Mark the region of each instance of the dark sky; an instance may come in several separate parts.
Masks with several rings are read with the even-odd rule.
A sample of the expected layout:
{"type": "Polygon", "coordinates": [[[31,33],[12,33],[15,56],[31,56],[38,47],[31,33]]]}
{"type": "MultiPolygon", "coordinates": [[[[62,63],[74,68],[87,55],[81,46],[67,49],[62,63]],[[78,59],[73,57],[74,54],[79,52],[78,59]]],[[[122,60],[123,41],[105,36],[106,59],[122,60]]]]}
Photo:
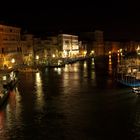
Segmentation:
{"type": "Polygon", "coordinates": [[[4,21],[4,22],[17,25],[25,30],[38,34],[38,33],[53,32],[57,31],[70,32],[74,32],[93,31],[97,29],[104,31],[105,38],[110,39],[125,39],[140,40],[140,12],[139,3],[136,3],[134,0],[130,2],[128,1],[124,1],[114,0],[110,1],[104,0],[95,0],[91,1],[87,0],[79,2],[75,0],[68,1],[70,0],[60,1],[46,0],[46,2],[41,0],[37,1],[28,0],[20,1],[4,1],[3,4],[1,2],[0,15],[0,21],[4,21]]]}

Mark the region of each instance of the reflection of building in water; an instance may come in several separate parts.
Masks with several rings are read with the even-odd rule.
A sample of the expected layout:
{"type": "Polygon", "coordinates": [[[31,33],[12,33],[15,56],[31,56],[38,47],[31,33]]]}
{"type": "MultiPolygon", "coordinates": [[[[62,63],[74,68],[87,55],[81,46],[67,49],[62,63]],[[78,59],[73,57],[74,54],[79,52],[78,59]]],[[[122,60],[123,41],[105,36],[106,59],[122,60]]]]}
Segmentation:
{"type": "Polygon", "coordinates": [[[111,51],[109,51],[109,63],[108,61],[109,65],[108,64],[109,67],[108,69],[110,74],[112,71],[112,58],[111,51]]]}
{"type": "MultiPolygon", "coordinates": [[[[7,124],[6,124],[8,128],[10,128],[14,121],[15,122],[22,123],[22,117],[21,113],[22,111],[21,96],[17,88],[13,91],[11,92],[10,93],[8,103],[6,107],[5,117],[7,124]]],[[[22,124],[18,124],[20,125],[22,124]]]]}
{"type": "Polygon", "coordinates": [[[36,108],[38,109],[42,109],[42,108],[44,104],[44,99],[42,85],[42,81],[40,73],[36,73],[35,76],[35,78],[36,82],[35,80],[36,88],[36,108]]]}
{"type": "MultiPolygon", "coordinates": [[[[3,115],[5,115],[3,111],[0,111],[0,130],[1,130],[3,129],[5,122],[4,124],[5,118],[5,116],[3,115]]],[[[0,135],[1,135],[1,131],[0,131],[0,135]]]]}

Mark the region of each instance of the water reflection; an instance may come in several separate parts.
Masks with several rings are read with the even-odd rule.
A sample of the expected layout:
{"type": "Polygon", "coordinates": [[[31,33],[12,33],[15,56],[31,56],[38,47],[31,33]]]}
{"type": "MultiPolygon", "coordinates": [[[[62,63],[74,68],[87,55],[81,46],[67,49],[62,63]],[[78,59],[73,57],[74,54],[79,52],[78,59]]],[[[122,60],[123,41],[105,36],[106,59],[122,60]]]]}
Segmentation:
{"type": "Polygon", "coordinates": [[[42,85],[41,73],[36,73],[35,76],[35,80],[36,90],[36,94],[37,98],[36,96],[36,103],[35,101],[36,105],[36,108],[39,110],[41,110],[44,104],[44,99],[42,85]]]}
{"type": "Polygon", "coordinates": [[[118,52],[117,56],[118,56],[117,60],[119,61],[116,62],[120,63],[120,54],[118,52]]]}
{"type": "Polygon", "coordinates": [[[62,68],[54,68],[54,72],[55,70],[60,76],[62,72],[62,68]]]}
{"type": "Polygon", "coordinates": [[[22,110],[21,97],[19,93],[18,88],[15,88],[15,90],[11,91],[9,95],[8,101],[4,105],[2,109],[1,107],[0,114],[0,139],[5,140],[9,139],[12,134],[10,134],[10,131],[15,128],[15,122],[17,127],[18,128],[20,129],[22,125],[22,114],[21,116],[22,110]]]}
{"type": "Polygon", "coordinates": [[[88,77],[87,64],[87,62],[85,60],[84,62],[82,70],[83,68],[83,75],[84,77],[88,77]]]}
{"type": "Polygon", "coordinates": [[[112,57],[110,53],[109,56],[109,63],[108,61],[109,65],[109,71],[111,74],[112,70],[112,57]]]}
{"type": "MultiPolygon", "coordinates": [[[[103,75],[99,68],[97,72],[94,66],[94,60],[90,59],[91,60],[78,62],[74,64],[66,65],[66,67],[58,69],[46,69],[39,73],[21,74],[19,78],[20,80],[17,87],[15,91],[11,92],[8,100],[4,107],[0,111],[0,140],[16,140],[37,139],[41,140],[50,139],[82,140],[101,139],[116,140],[125,139],[130,140],[130,138],[134,139],[139,138],[140,122],[140,101],[134,94],[130,93],[130,89],[126,88],[121,88],[117,86],[113,86],[113,83],[111,77],[105,73],[105,75],[103,75]]],[[[112,62],[112,67],[116,64],[112,62]]]]}
{"type": "Polygon", "coordinates": [[[80,64],[73,65],[75,64],[71,65],[66,65],[66,67],[64,69],[63,79],[62,83],[63,81],[64,93],[68,94],[72,93],[69,91],[72,89],[76,89],[74,88],[78,87],[79,82],[78,84],[78,82],[80,77],[79,76],[78,70],[79,72],[78,65],[80,64]]]}
{"type": "Polygon", "coordinates": [[[140,99],[138,96],[135,100],[135,110],[132,114],[133,116],[131,117],[134,117],[134,123],[132,128],[132,132],[135,138],[136,137],[138,139],[140,139],[140,99]]]}
{"type": "Polygon", "coordinates": [[[0,111],[0,134],[1,136],[3,132],[4,124],[5,116],[3,115],[5,115],[3,111],[0,111]]]}

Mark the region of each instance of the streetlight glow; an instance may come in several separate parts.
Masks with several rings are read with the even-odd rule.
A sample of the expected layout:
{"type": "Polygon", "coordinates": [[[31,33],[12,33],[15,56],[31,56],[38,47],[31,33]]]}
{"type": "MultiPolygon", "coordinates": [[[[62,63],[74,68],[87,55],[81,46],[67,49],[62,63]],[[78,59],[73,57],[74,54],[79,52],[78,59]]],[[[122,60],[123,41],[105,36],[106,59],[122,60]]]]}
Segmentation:
{"type": "Polygon", "coordinates": [[[37,61],[39,58],[38,54],[36,57],[37,61]]]}
{"type": "Polygon", "coordinates": [[[139,44],[136,50],[138,55],[140,55],[140,49],[139,44]]]}
{"type": "Polygon", "coordinates": [[[52,57],[55,58],[55,54],[53,54],[52,57]]]}
{"type": "Polygon", "coordinates": [[[11,61],[13,63],[15,63],[15,59],[13,57],[11,61]]]}

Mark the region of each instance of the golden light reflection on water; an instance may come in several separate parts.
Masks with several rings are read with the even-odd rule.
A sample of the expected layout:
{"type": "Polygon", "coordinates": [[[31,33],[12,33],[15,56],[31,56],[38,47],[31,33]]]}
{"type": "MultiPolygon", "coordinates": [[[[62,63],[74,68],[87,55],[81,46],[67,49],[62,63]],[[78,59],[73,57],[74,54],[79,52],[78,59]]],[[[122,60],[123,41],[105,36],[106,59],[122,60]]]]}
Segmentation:
{"type": "Polygon", "coordinates": [[[36,91],[36,97],[37,95],[36,102],[36,106],[39,110],[40,109],[42,108],[44,104],[44,100],[43,93],[42,84],[41,73],[36,73],[35,77],[36,91]]]}
{"type": "Polygon", "coordinates": [[[80,86],[78,85],[81,85],[86,81],[90,79],[91,81],[91,79],[95,79],[95,72],[94,65],[95,67],[94,59],[89,63],[93,63],[91,64],[93,65],[90,67],[87,61],[83,61],[82,63],[77,63],[70,65],[66,65],[65,70],[64,68],[63,78],[63,82],[64,92],[68,94],[73,93],[74,93],[74,91],[78,92],[80,89],[79,90],[80,86]],[[91,68],[92,67],[92,71],[89,71],[89,67],[91,68]],[[81,82],[79,82],[79,79],[81,79],[81,82]],[[80,73],[82,74],[79,74],[80,73]]]}
{"type": "Polygon", "coordinates": [[[64,69],[64,72],[78,72],[79,71],[78,67],[78,63],[73,64],[72,65],[70,64],[66,65],[64,69]]]}
{"type": "Polygon", "coordinates": [[[96,59],[92,58],[92,65],[95,65],[95,60],[96,59]]]}
{"type": "Polygon", "coordinates": [[[4,118],[4,112],[2,111],[0,111],[0,136],[3,131],[4,123],[5,116],[4,118]]]}
{"type": "Polygon", "coordinates": [[[64,93],[69,93],[70,89],[70,85],[69,87],[70,84],[69,79],[70,76],[69,73],[65,73],[63,76],[63,85],[64,93]]]}
{"type": "Polygon", "coordinates": [[[16,109],[16,117],[17,121],[21,116],[22,110],[22,104],[21,103],[22,97],[19,91],[18,92],[18,88],[16,88],[15,91],[15,96],[16,94],[15,99],[15,101],[16,105],[15,103],[16,109]]]}
{"type": "Polygon", "coordinates": [[[110,53],[109,56],[109,71],[112,71],[112,58],[110,53]]]}
{"type": "Polygon", "coordinates": [[[60,76],[62,72],[62,69],[60,68],[54,68],[54,72],[55,70],[60,76]]]}
{"type": "Polygon", "coordinates": [[[77,89],[79,83],[78,82],[79,77],[80,79],[79,75],[80,76],[78,72],[79,71],[79,67],[77,66],[80,64],[76,63],[71,65],[66,65],[64,69],[63,80],[64,93],[69,94],[71,93],[71,90],[73,90],[77,89]]]}
{"type": "Polygon", "coordinates": [[[88,75],[87,66],[87,62],[85,61],[83,65],[83,69],[84,67],[83,72],[84,77],[87,77],[88,75]]]}
{"type": "Polygon", "coordinates": [[[20,126],[22,121],[21,114],[22,109],[20,99],[21,101],[21,94],[20,96],[19,92],[17,88],[16,89],[10,92],[9,97],[7,101],[7,105],[6,103],[4,107],[6,109],[2,110],[4,109],[0,110],[0,137],[1,135],[2,137],[1,133],[2,134],[4,135],[6,132],[5,127],[6,127],[10,130],[14,124],[13,122],[19,123],[17,124],[20,126]]]}
{"type": "Polygon", "coordinates": [[[69,65],[65,65],[64,71],[67,72],[69,71],[69,65]]]}
{"type": "Polygon", "coordinates": [[[87,64],[88,63],[84,62],[84,69],[87,68],[87,64]]]}
{"type": "Polygon", "coordinates": [[[92,72],[91,73],[91,79],[95,79],[95,71],[94,71],[92,72]]]}
{"type": "Polygon", "coordinates": [[[120,63],[120,54],[118,52],[117,59],[118,61],[116,62],[120,63]]]}

